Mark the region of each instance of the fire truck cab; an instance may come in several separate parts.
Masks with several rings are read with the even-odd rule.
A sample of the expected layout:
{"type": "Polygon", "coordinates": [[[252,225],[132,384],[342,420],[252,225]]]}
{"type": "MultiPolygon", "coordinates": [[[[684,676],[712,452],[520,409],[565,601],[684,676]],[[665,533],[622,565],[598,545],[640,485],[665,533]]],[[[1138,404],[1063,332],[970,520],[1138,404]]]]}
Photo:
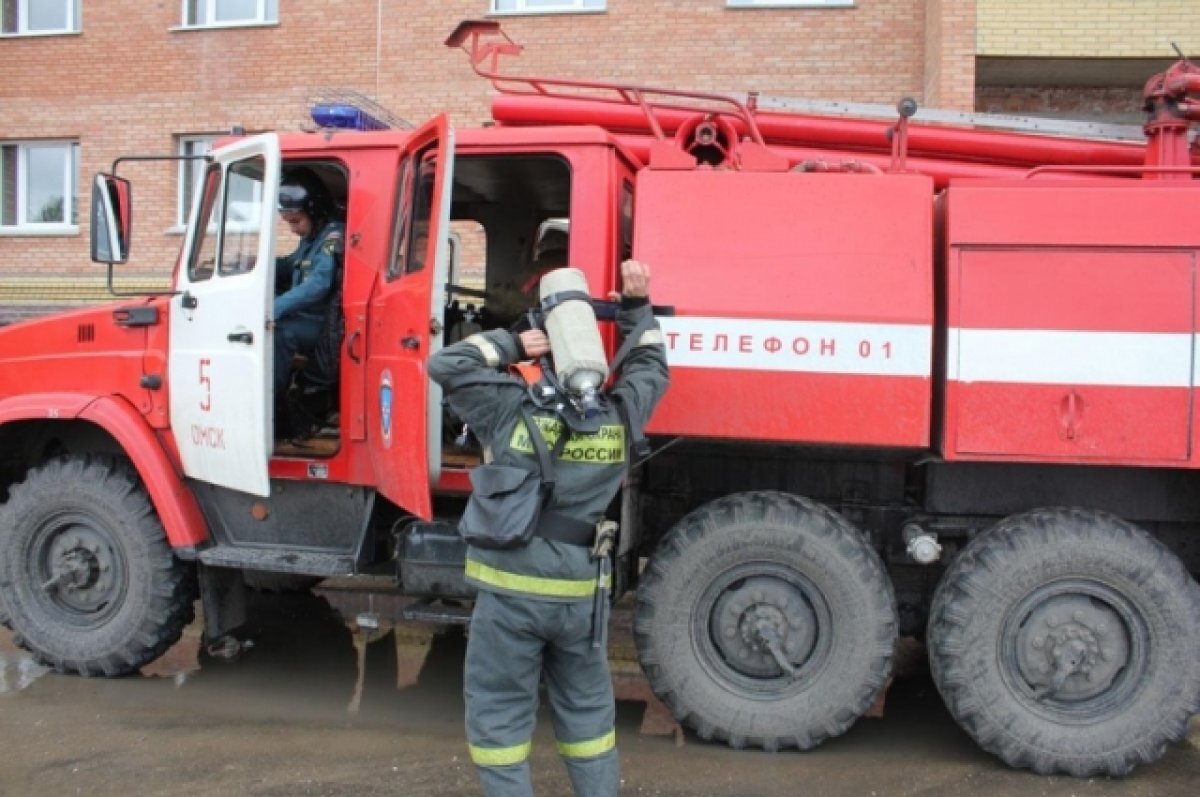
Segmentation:
{"type": "MultiPolygon", "coordinates": [[[[469,491],[468,470],[480,462],[481,451],[454,444],[463,426],[444,413],[439,390],[426,376],[425,361],[437,349],[478,329],[511,326],[536,300],[536,279],[546,267],[543,239],[551,228],[570,248],[556,256],[585,272],[595,296],[613,289],[617,265],[633,248],[633,192],[638,161],[604,130],[572,127],[527,131],[490,129],[455,132],[443,116],[414,131],[269,134],[236,140],[213,152],[177,266],[173,295],[124,304],[117,312],[137,319],[151,340],[140,400],[168,450],[178,458],[179,484],[196,509],[166,531],[176,554],[200,563],[202,587],[208,575],[222,582],[204,593],[227,594],[226,571],[245,569],[314,577],[385,570],[399,557],[411,592],[436,597],[470,597],[458,571],[464,549],[445,517],[454,517],[469,491]],[[335,405],[322,434],[295,440],[277,413],[286,409],[270,391],[275,257],[295,240],[282,233],[274,202],[279,181],[298,168],[319,176],[334,205],[344,208],[345,243],[336,295],[344,322],[335,405]]],[[[96,257],[120,263],[127,236],[129,186],[116,175],[100,175],[93,195],[96,257]]],[[[207,620],[211,638],[237,625],[242,614],[226,600],[214,602],[207,620]]]]}

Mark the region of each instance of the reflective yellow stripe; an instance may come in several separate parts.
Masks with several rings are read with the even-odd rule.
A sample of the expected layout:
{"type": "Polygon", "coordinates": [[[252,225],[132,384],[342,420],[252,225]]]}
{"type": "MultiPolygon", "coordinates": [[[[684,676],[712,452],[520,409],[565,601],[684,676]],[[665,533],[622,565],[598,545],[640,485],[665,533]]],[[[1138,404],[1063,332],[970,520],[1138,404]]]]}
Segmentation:
{"type": "MultiPolygon", "coordinates": [[[[512,591],[535,595],[558,597],[588,597],[595,593],[596,579],[579,580],[555,579],[523,575],[500,570],[478,562],[469,558],[466,563],[465,572],[466,576],[485,584],[512,591]]],[[[611,576],[605,582],[605,588],[611,587],[611,576]]]]}
{"type": "Polygon", "coordinates": [[[635,345],[635,347],[662,345],[664,342],[664,335],[660,329],[649,329],[644,332],[635,345]]]}
{"type": "Polygon", "coordinates": [[[493,343],[481,334],[476,333],[465,338],[464,342],[472,344],[484,355],[486,364],[492,367],[496,367],[500,365],[501,359],[499,351],[493,343]]]}
{"type": "Polygon", "coordinates": [[[483,748],[468,744],[471,760],[478,766],[509,766],[521,763],[529,757],[531,746],[531,740],[522,744],[510,747],[500,748],[483,748]]]}
{"type": "Polygon", "coordinates": [[[602,736],[589,740],[574,742],[557,742],[558,753],[564,757],[580,759],[597,757],[615,748],[616,739],[615,729],[602,736]]]}

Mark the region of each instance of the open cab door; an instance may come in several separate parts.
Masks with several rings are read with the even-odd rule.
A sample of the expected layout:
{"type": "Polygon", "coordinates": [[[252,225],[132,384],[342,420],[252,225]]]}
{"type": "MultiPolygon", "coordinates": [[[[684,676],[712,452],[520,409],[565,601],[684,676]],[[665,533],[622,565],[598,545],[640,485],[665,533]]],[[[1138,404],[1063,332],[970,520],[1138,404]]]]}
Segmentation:
{"type": "Polygon", "coordinates": [[[441,390],[428,379],[427,359],[442,346],[442,326],[450,253],[449,224],[454,151],[453,130],[443,114],[416,130],[403,147],[398,160],[396,208],[391,255],[371,300],[367,377],[368,437],[379,492],[406,511],[427,519],[432,513],[431,486],[438,479],[441,460],[441,390]]]}
{"type": "Polygon", "coordinates": [[[171,424],[186,476],[259,496],[269,496],[268,459],[273,443],[272,351],[271,308],[274,284],[274,220],[280,175],[279,142],[274,133],[244,139],[214,152],[195,202],[176,281],[178,294],[171,298],[169,377],[171,424]]]}

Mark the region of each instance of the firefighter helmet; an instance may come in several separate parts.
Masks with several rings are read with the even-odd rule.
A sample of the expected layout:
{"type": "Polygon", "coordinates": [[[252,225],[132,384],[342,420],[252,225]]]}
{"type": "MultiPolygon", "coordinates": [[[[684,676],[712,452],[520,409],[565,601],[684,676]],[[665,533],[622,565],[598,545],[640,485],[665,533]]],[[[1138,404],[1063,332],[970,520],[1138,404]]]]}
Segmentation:
{"type": "Polygon", "coordinates": [[[288,181],[280,185],[278,199],[278,209],[280,213],[303,211],[311,217],[315,215],[316,200],[312,192],[305,186],[297,182],[288,181]]]}
{"type": "Polygon", "coordinates": [[[330,197],[323,181],[313,170],[307,167],[297,167],[286,170],[279,189],[278,202],[279,213],[303,211],[319,226],[331,214],[330,197]]]}

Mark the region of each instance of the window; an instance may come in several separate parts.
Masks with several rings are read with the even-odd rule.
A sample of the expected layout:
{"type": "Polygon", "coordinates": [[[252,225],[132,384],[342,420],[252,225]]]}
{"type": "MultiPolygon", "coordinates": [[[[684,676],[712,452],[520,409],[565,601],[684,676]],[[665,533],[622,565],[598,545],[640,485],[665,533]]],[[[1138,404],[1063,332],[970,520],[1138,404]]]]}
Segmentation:
{"type": "Polygon", "coordinates": [[[80,0],[0,0],[0,35],[26,35],[71,33],[80,31],[80,0]]]}
{"type": "Polygon", "coordinates": [[[273,23],[278,20],[278,0],[183,0],[183,26],[188,27],[214,27],[273,23]]]}
{"type": "Polygon", "coordinates": [[[435,151],[436,143],[423,151],[418,157],[419,165],[414,180],[411,221],[407,262],[404,270],[409,273],[424,270],[430,242],[429,231],[434,222],[434,206],[433,201],[437,170],[435,151]]]}
{"type": "Polygon", "coordinates": [[[491,0],[491,13],[508,13],[521,14],[570,12],[579,11],[603,11],[606,7],[606,0],[491,0]]]}
{"type": "Polygon", "coordinates": [[[220,165],[210,164],[201,176],[205,185],[201,208],[202,224],[198,225],[188,269],[189,281],[196,282],[210,279],[216,269],[222,277],[248,272],[254,268],[261,232],[259,222],[262,212],[264,161],[257,156],[231,165],[225,175],[225,184],[222,192],[220,165]]]}
{"type": "Polygon", "coordinates": [[[727,0],[727,7],[772,7],[776,8],[793,7],[850,7],[854,6],[854,0],[727,0]]]}
{"type": "Polygon", "coordinates": [[[623,180],[619,200],[619,233],[620,237],[617,264],[618,274],[621,262],[632,257],[633,247],[634,210],[633,203],[633,184],[628,180],[623,180]]]}
{"type": "Polygon", "coordinates": [[[211,278],[215,269],[217,245],[217,202],[221,176],[220,165],[211,164],[205,172],[205,185],[201,207],[201,224],[197,225],[188,272],[190,282],[198,282],[211,278]]]}
{"type": "Polygon", "coordinates": [[[407,233],[408,231],[409,199],[412,192],[412,177],[409,158],[405,158],[401,163],[398,181],[398,196],[400,200],[397,204],[397,216],[395,225],[392,249],[393,255],[386,272],[386,279],[390,281],[395,279],[404,272],[407,259],[408,245],[407,233]]]}
{"type": "Polygon", "coordinates": [[[415,169],[407,158],[401,165],[399,176],[399,198],[397,217],[393,233],[393,257],[385,276],[390,282],[403,274],[419,271],[424,268],[429,246],[429,228],[434,222],[433,198],[437,171],[436,142],[412,157],[415,169]]]}
{"type": "Polygon", "coordinates": [[[232,165],[228,170],[220,274],[226,275],[243,273],[252,270],[259,246],[259,240],[263,232],[259,227],[262,216],[263,178],[266,162],[260,157],[255,157],[232,165]]]}
{"type": "MultiPolygon", "coordinates": [[[[487,234],[485,228],[479,221],[472,219],[451,220],[449,238],[450,248],[449,283],[482,292],[486,291],[487,234]]],[[[467,297],[467,304],[480,305],[480,297],[467,297]]]]}
{"type": "Polygon", "coordinates": [[[59,141],[0,143],[0,229],[34,232],[53,232],[73,228],[77,223],[78,161],[78,143],[59,141]]]}

